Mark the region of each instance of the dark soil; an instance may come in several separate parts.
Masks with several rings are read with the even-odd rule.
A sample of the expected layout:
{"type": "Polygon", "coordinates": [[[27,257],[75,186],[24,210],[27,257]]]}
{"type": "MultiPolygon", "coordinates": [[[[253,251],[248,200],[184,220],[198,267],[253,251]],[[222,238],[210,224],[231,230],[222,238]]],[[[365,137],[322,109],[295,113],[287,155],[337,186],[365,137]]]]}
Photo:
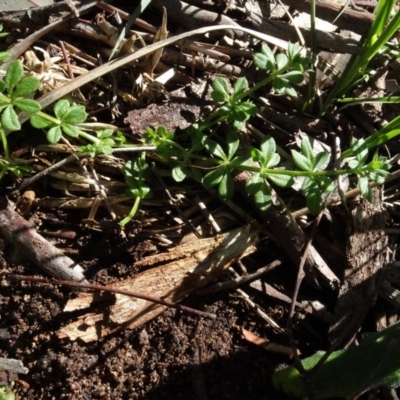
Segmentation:
{"type": "MultiPolygon", "coordinates": [[[[219,317],[214,321],[193,317],[171,309],[139,329],[120,333],[91,344],[59,340],[56,336],[57,330],[72,320],[80,312],[66,313],[62,311],[67,299],[76,296],[70,289],[26,282],[14,284],[3,280],[0,294],[1,336],[0,356],[21,360],[29,370],[27,377],[20,376],[28,385],[17,384],[17,391],[21,399],[238,399],[261,399],[282,398],[282,394],[274,394],[268,383],[269,376],[279,360],[284,361],[284,357],[278,357],[242,340],[236,327],[241,326],[263,335],[271,335],[271,330],[255,318],[253,313],[231,292],[189,298],[184,304],[215,313],[219,317]]],[[[106,284],[132,274],[135,255],[131,253],[132,243],[128,239],[124,241],[112,234],[106,234],[77,228],[77,238],[73,241],[58,241],[58,248],[73,249],[75,259],[89,271],[88,279],[97,283],[106,284]]],[[[27,261],[13,267],[7,260],[12,248],[2,245],[2,266],[9,272],[36,276],[39,272],[27,261]]],[[[58,213],[56,218],[71,221],[72,214],[58,213]]],[[[263,307],[275,306],[264,299],[263,307]]]]}

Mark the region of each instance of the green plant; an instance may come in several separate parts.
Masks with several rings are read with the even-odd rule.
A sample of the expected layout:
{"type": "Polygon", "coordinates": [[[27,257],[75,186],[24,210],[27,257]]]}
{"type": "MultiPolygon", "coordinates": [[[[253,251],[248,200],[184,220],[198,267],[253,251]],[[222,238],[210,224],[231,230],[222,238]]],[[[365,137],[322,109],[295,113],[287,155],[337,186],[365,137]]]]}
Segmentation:
{"type": "Polygon", "coordinates": [[[396,4],[396,0],[380,0],[375,10],[375,15],[373,23],[367,36],[364,40],[362,47],[362,54],[353,56],[343,72],[328,95],[322,107],[321,113],[323,114],[331,104],[333,100],[341,97],[354,88],[354,86],[362,80],[368,79],[368,67],[371,60],[386,46],[388,42],[400,27],[400,10],[394,12],[396,4]]]}
{"type": "Polygon", "coordinates": [[[296,398],[303,398],[308,395],[312,395],[312,399],[319,400],[334,398],[348,399],[358,397],[362,392],[381,386],[396,387],[400,385],[400,366],[399,362],[400,352],[400,346],[399,337],[400,323],[398,322],[380,332],[369,335],[359,346],[333,352],[321,365],[317,366],[325,353],[321,351],[302,361],[307,374],[303,376],[296,368],[292,366],[276,372],[272,375],[272,381],[275,387],[296,398]]]}
{"type": "MultiPolygon", "coordinates": [[[[245,121],[257,112],[256,106],[245,98],[261,87],[260,83],[249,89],[246,78],[239,78],[231,88],[225,79],[218,77],[212,83],[213,90],[212,96],[217,108],[208,118],[190,127],[179,143],[174,134],[161,127],[156,130],[149,129],[145,135],[147,142],[155,145],[158,158],[171,166],[173,179],[180,181],[189,176],[209,187],[217,187],[219,195],[224,199],[230,199],[234,193],[234,175],[239,172],[246,171],[252,174],[246,185],[248,193],[254,196],[255,202],[261,210],[265,210],[272,205],[271,184],[286,188],[292,187],[295,179],[303,178],[301,187],[306,199],[308,208],[314,213],[319,212],[323,205],[323,193],[330,193],[334,188],[334,176],[354,174],[358,177],[358,185],[363,195],[370,199],[371,194],[368,182],[371,180],[381,184],[389,174],[387,160],[376,152],[370,161],[368,149],[379,143],[375,140],[353,140],[349,150],[345,152],[347,168],[338,170],[333,169],[329,170],[330,156],[328,152],[314,150],[307,137],[302,141],[300,151],[292,150],[293,169],[279,167],[280,157],[276,150],[276,144],[272,137],[266,136],[261,140],[260,147],[242,148],[237,132],[245,121]],[[223,122],[227,130],[224,145],[208,137],[205,132],[223,122]]],[[[271,83],[275,92],[295,95],[293,84],[301,82],[308,60],[300,55],[299,45],[291,45],[287,56],[281,54],[275,55],[264,45],[261,53],[254,56],[255,64],[261,69],[268,71],[272,74],[264,79],[262,85],[271,83]]]]}
{"type": "MultiPolygon", "coordinates": [[[[295,179],[303,178],[302,189],[307,201],[307,207],[316,214],[322,207],[322,194],[334,190],[334,177],[343,174],[357,174],[360,189],[366,197],[370,198],[369,179],[381,183],[388,174],[387,160],[375,153],[372,161],[368,161],[368,149],[382,142],[382,135],[369,138],[365,141],[353,141],[349,150],[342,155],[355,158],[348,160],[348,168],[341,170],[329,170],[330,155],[326,152],[315,152],[307,138],[302,141],[300,151],[292,150],[293,169],[279,167],[280,160],[274,139],[266,135],[258,147],[242,148],[238,134],[244,122],[257,112],[257,107],[248,98],[259,88],[268,85],[278,94],[296,96],[294,85],[301,83],[309,62],[302,54],[299,44],[290,44],[287,53],[274,55],[267,46],[262,46],[260,53],[254,56],[254,64],[269,75],[251,88],[245,78],[239,78],[231,88],[227,80],[219,77],[214,78],[212,96],[217,108],[206,118],[193,125],[177,140],[174,133],[160,127],[155,130],[149,129],[144,136],[146,141],[156,146],[156,158],[172,167],[172,177],[179,182],[189,176],[209,187],[217,187],[220,198],[229,199],[234,195],[234,175],[245,170],[252,174],[246,185],[247,192],[253,196],[258,207],[264,210],[272,205],[270,184],[288,188],[292,186],[295,179]],[[220,124],[227,128],[224,145],[205,134],[220,124]]],[[[21,128],[16,111],[20,110],[30,114],[30,122],[36,128],[45,130],[49,143],[57,143],[64,136],[86,141],[78,150],[93,157],[101,153],[110,154],[114,148],[124,146],[125,142],[124,135],[111,129],[101,129],[94,135],[90,131],[93,127],[84,124],[87,116],[84,106],[71,104],[63,98],[54,104],[53,115],[41,111],[38,103],[30,98],[38,88],[37,78],[23,76],[22,65],[18,62],[12,62],[7,69],[4,81],[0,81],[0,136],[3,146],[4,158],[0,160],[0,178],[8,171],[18,175],[29,172],[28,166],[10,158],[6,134],[21,128]]],[[[123,227],[135,214],[141,199],[152,195],[146,180],[148,167],[144,154],[125,165],[125,178],[131,195],[135,197],[135,202],[129,215],[120,222],[123,227]]]]}
{"type": "MultiPolygon", "coordinates": [[[[16,400],[16,395],[8,388],[4,386],[0,386],[0,400],[16,400]]],[[[13,384],[10,385],[13,386],[13,384]]]]}
{"type": "Polygon", "coordinates": [[[134,203],[130,212],[124,219],[120,221],[120,226],[125,226],[135,215],[138,209],[141,199],[146,199],[152,197],[152,193],[150,188],[147,183],[147,179],[149,172],[149,166],[145,159],[145,153],[141,153],[136,159],[128,161],[125,165],[124,172],[125,180],[128,186],[126,193],[135,198],[134,203]]]}
{"type": "MultiPolygon", "coordinates": [[[[3,156],[0,160],[0,180],[8,171],[17,176],[32,172],[31,168],[20,160],[10,158],[7,135],[22,128],[18,118],[18,112],[24,112],[30,115],[30,122],[33,127],[46,130],[47,139],[51,143],[58,143],[64,135],[71,138],[80,138],[90,143],[80,146],[79,152],[94,156],[98,154],[111,154],[114,147],[120,147],[124,145],[126,140],[122,133],[109,129],[102,129],[94,135],[87,132],[86,128],[91,126],[84,123],[87,117],[84,106],[71,104],[68,100],[62,99],[55,103],[53,108],[54,116],[41,111],[39,103],[32,98],[39,86],[39,80],[34,77],[24,77],[22,64],[18,61],[13,61],[8,67],[4,79],[0,81],[0,138],[3,149],[3,156]]],[[[3,53],[0,53],[1,60],[3,53]]]]}

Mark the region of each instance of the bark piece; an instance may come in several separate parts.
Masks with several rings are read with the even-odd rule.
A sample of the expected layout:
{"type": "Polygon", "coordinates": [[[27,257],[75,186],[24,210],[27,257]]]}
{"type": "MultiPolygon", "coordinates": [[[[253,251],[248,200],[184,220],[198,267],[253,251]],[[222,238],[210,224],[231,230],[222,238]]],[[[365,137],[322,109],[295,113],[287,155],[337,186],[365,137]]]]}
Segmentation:
{"type": "Polygon", "coordinates": [[[27,258],[51,276],[64,280],[71,280],[81,282],[86,281],[82,268],[70,258],[66,256],[59,250],[44,238],[38,234],[32,225],[12,209],[4,197],[0,197],[0,233],[5,239],[16,247],[20,254],[27,258]]]}
{"type": "MultiPolygon", "coordinates": [[[[194,6],[188,4],[179,0],[171,0],[167,1],[159,0],[152,0],[152,5],[161,11],[165,8],[166,9],[168,18],[173,21],[190,30],[206,26],[221,24],[219,25],[232,25],[232,28],[239,25],[229,17],[223,14],[210,11],[194,6]]],[[[240,39],[244,39],[246,35],[245,33],[237,30],[233,31],[228,30],[223,33],[240,39]]]]}
{"type": "MultiPolygon", "coordinates": [[[[366,35],[369,31],[375,16],[368,12],[354,10],[351,7],[347,6],[341,15],[335,23],[339,28],[352,31],[361,35],[366,35]]],[[[331,22],[334,21],[341,11],[344,6],[336,1],[316,0],[316,13],[318,18],[331,22]]],[[[311,0],[284,0],[284,4],[293,7],[299,11],[308,12],[310,11],[311,4],[311,0]]]]}
{"type": "Polygon", "coordinates": [[[151,127],[155,129],[162,125],[166,127],[167,130],[174,131],[177,129],[185,129],[197,120],[201,112],[201,101],[193,99],[183,99],[165,103],[160,104],[154,103],[149,105],[144,109],[134,109],[128,112],[128,115],[124,122],[130,125],[133,134],[140,135],[146,132],[149,127],[151,127]]]}
{"type": "MultiPolygon", "coordinates": [[[[253,224],[207,239],[198,239],[193,235],[192,240],[186,242],[166,253],[148,257],[140,261],[135,265],[155,267],[138,274],[133,278],[116,283],[109,286],[160,297],[177,303],[185,297],[218,278],[229,266],[233,262],[252,252],[258,236],[258,229],[253,224]]],[[[152,319],[165,310],[165,306],[120,294],[115,294],[115,304],[106,309],[84,315],[76,321],[61,329],[58,333],[59,338],[69,337],[72,341],[79,338],[86,342],[90,342],[124,329],[133,329],[152,319]]],[[[80,294],[77,298],[69,301],[63,311],[72,311],[86,308],[96,301],[96,294],[80,294]]]]}
{"type": "Polygon", "coordinates": [[[2,358],[0,358],[0,370],[4,370],[9,371],[20,374],[26,374],[30,371],[29,370],[28,368],[24,367],[22,361],[14,359],[2,358]]]}
{"type": "Polygon", "coordinates": [[[365,199],[361,199],[359,204],[355,206],[351,212],[351,216],[347,230],[349,235],[347,241],[346,250],[347,262],[334,314],[334,320],[330,329],[330,340],[335,339],[355,315],[360,323],[365,316],[369,307],[360,308],[365,301],[372,300],[377,294],[376,284],[380,277],[384,267],[388,265],[388,239],[384,229],[388,215],[383,205],[381,188],[372,188],[373,198],[371,203],[365,199]]]}

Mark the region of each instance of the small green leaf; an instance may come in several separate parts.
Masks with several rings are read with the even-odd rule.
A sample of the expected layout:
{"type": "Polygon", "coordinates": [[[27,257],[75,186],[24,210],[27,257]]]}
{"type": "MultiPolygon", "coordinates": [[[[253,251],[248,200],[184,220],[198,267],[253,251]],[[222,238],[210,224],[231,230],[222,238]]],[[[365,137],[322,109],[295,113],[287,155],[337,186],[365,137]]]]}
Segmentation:
{"type": "Polygon", "coordinates": [[[188,172],[186,167],[181,165],[176,165],[172,170],[172,175],[173,179],[177,182],[179,182],[183,181],[186,177],[188,172]]]}
{"type": "Polygon", "coordinates": [[[223,175],[218,187],[218,192],[220,196],[223,200],[228,200],[233,197],[234,189],[234,184],[230,174],[226,171],[227,172],[223,175]]]}
{"type": "Polygon", "coordinates": [[[274,63],[269,60],[264,54],[258,53],[253,56],[253,61],[256,67],[260,69],[261,70],[269,71],[273,71],[274,65],[274,63]]]}
{"type": "Polygon", "coordinates": [[[40,115],[35,114],[30,117],[30,121],[32,126],[38,129],[41,129],[46,128],[53,125],[53,122],[50,121],[46,118],[40,115]]]}
{"type": "Polygon", "coordinates": [[[286,73],[281,75],[280,74],[280,78],[287,81],[292,84],[299,84],[303,81],[304,77],[302,73],[299,71],[290,71],[286,73]]]}
{"type": "Polygon", "coordinates": [[[256,114],[257,112],[257,108],[253,103],[249,101],[244,101],[246,102],[242,102],[235,104],[232,108],[232,118],[238,121],[244,121],[248,120],[251,116],[256,114]]]}
{"type": "Polygon", "coordinates": [[[76,126],[68,124],[64,124],[64,122],[61,126],[62,131],[67,135],[71,137],[78,137],[80,132],[78,128],[76,126]]]}
{"type": "Polygon", "coordinates": [[[361,167],[363,165],[360,165],[359,161],[356,159],[352,159],[348,161],[348,167],[353,170],[355,170],[361,167]]]}
{"type": "Polygon", "coordinates": [[[226,142],[227,140],[228,152],[228,159],[231,161],[239,146],[239,139],[236,133],[231,131],[227,134],[226,142]]]}
{"type": "Polygon", "coordinates": [[[255,202],[261,211],[265,211],[269,208],[270,208],[272,204],[272,200],[271,191],[268,185],[264,182],[263,182],[258,192],[254,193],[254,198],[255,202]]]}
{"type": "Polygon", "coordinates": [[[216,77],[212,83],[212,86],[214,90],[212,93],[213,100],[215,95],[222,98],[224,100],[215,100],[218,101],[227,101],[228,98],[229,100],[229,86],[227,80],[221,77],[216,77]],[[218,93],[218,95],[215,94],[218,93]]]}
{"type": "Polygon", "coordinates": [[[222,168],[218,168],[209,172],[205,175],[203,179],[203,183],[205,186],[212,187],[218,185],[221,181],[223,177],[225,174],[225,170],[222,168]]]}
{"type": "Polygon", "coordinates": [[[268,160],[268,155],[260,151],[259,149],[255,148],[251,148],[250,153],[252,158],[254,162],[258,162],[263,166],[267,164],[268,160]]]}
{"type": "Polygon", "coordinates": [[[318,185],[322,192],[331,193],[335,188],[335,184],[333,180],[330,177],[324,176],[320,177],[318,177],[317,182],[318,180],[318,185]]]}
{"type": "Polygon", "coordinates": [[[13,94],[13,98],[20,97],[24,97],[35,92],[39,87],[39,81],[37,78],[33,77],[24,77],[18,84],[13,94]]]}
{"type": "Polygon", "coordinates": [[[221,116],[228,116],[232,113],[232,109],[231,105],[227,104],[225,104],[219,108],[218,113],[221,116]]]}
{"type": "Polygon", "coordinates": [[[285,84],[284,89],[284,94],[288,95],[288,96],[296,98],[297,97],[297,93],[295,89],[288,84],[285,84]]]}
{"type": "Polygon", "coordinates": [[[12,94],[14,89],[17,84],[21,79],[23,75],[23,69],[22,64],[18,61],[13,61],[8,66],[4,80],[9,94],[12,94]]]}
{"type": "Polygon", "coordinates": [[[230,165],[231,167],[235,168],[247,166],[251,166],[253,162],[252,158],[245,156],[238,156],[231,160],[230,165]]]}
{"type": "Polygon", "coordinates": [[[369,185],[368,178],[366,177],[359,177],[358,182],[358,186],[362,194],[368,201],[372,201],[372,194],[371,189],[369,185]]]}
{"type": "Polygon", "coordinates": [[[236,132],[240,132],[243,128],[244,127],[244,123],[243,121],[239,121],[235,120],[234,122],[233,120],[233,128],[236,132]]]}
{"type": "Polygon", "coordinates": [[[28,113],[33,114],[39,112],[41,108],[40,109],[40,104],[36,101],[31,99],[21,98],[17,98],[13,100],[13,104],[21,110],[28,113]]]}
{"type": "Polygon", "coordinates": [[[69,108],[69,109],[64,115],[62,119],[63,123],[65,123],[73,125],[77,124],[82,123],[86,120],[87,116],[87,114],[85,110],[85,107],[81,105],[74,105],[69,108]]]}
{"type": "Polygon", "coordinates": [[[111,129],[105,129],[101,131],[100,130],[97,134],[97,137],[100,139],[105,139],[111,137],[113,134],[113,130],[111,129]]]}
{"type": "Polygon", "coordinates": [[[285,54],[281,53],[279,53],[276,57],[275,61],[276,59],[277,70],[279,70],[283,69],[287,66],[288,62],[288,58],[285,54]]]}
{"type": "Polygon", "coordinates": [[[325,169],[329,163],[330,159],[330,154],[326,152],[319,152],[315,157],[314,162],[314,166],[313,170],[316,171],[321,171],[325,170],[325,169]]]}
{"type": "Polygon", "coordinates": [[[149,198],[153,195],[146,181],[146,177],[149,167],[144,157],[144,153],[141,156],[132,161],[132,159],[125,164],[124,173],[125,180],[128,185],[127,193],[133,196],[143,198],[149,198]]]}
{"type": "Polygon", "coordinates": [[[367,159],[368,155],[368,149],[365,143],[364,139],[357,139],[353,138],[350,143],[350,147],[356,157],[357,161],[358,161],[360,166],[364,165],[367,159]]]}
{"type": "Polygon", "coordinates": [[[191,139],[191,146],[189,152],[192,153],[198,151],[199,151],[204,148],[204,141],[206,140],[206,136],[199,130],[194,130],[194,132],[190,135],[191,139]]]}
{"type": "Polygon", "coordinates": [[[65,99],[60,99],[54,106],[54,113],[56,117],[60,120],[62,120],[65,114],[66,114],[70,107],[70,105],[69,101],[65,99]]]}
{"type": "Polygon", "coordinates": [[[313,150],[310,143],[308,136],[306,136],[302,139],[301,144],[301,154],[311,161],[310,162],[314,165],[315,161],[314,151],[313,150]]]}
{"type": "Polygon", "coordinates": [[[276,150],[276,146],[275,141],[270,135],[267,135],[262,138],[260,145],[261,152],[265,155],[265,158],[267,161],[271,159],[273,154],[275,154],[276,150]]]}
{"type": "Polygon", "coordinates": [[[208,139],[204,141],[204,144],[205,148],[213,155],[225,161],[227,161],[227,157],[221,146],[216,142],[214,140],[208,139]]]}
{"type": "Polygon", "coordinates": [[[217,91],[213,90],[215,91],[212,91],[211,96],[214,101],[214,102],[218,103],[222,103],[228,101],[229,99],[229,98],[225,96],[222,92],[217,91]]]}
{"type": "Polygon", "coordinates": [[[80,146],[78,149],[79,152],[83,154],[87,154],[89,156],[93,158],[98,154],[98,147],[91,143],[89,144],[84,146],[80,146]]]}
{"type": "MultiPolygon", "coordinates": [[[[2,80],[0,80],[0,93],[1,93],[5,90],[6,86],[5,82],[2,80]]],[[[1,58],[0,61],[1,63],[1,58]]]]}
{"type": "Polygon", "coordinates": [[[11,104],[11,103],[8,98],[4,99],[0,99],[0,110],[4,109],[7,106],[11,104]]]}
{"type": "Polygon", "coordinates": [[[295,150],[291,150],[292,156],[295,163],[298,168],[302,170],[311,172],[313,167],[312,162],[307,158],[303,155],[299,153],[299,152],[295,150]]]}
{"type": "Polygon", "coordinates": [[[173,140],[174,138],[174,133],[170,131],[168,131],[166,127],[162,125],[156,128],[156,134],[161,138],[165,140],[173,140]]]}
{"type": "Polygon", "coordinates": [[[318,189],[311,191],[307,192],[306,203],[307,206],[311,213],[315,215],[319,213],[321,211],[322,207],[322,200],[320,191],[318,189]]]}
{"type": "Polygon", "coordinates": [[[202,182],[203,180],[203,176],[202,176],[200,171],[196,168],[191,168],[190,171],[190,177],[196,181],[198,182],[202,182]]]}
{"type": "Polygon", "coordinates": [[[1,116],[1,122],[4,128],[10,131],[16,131],[20,129],[21,125],[18,119],[18,117],[12,105],[7,105],[9,106],[6,106],[1,116]]]}
{"type": "Polygon", "coordinates": [[[242,77],[241,77],[237,79],[233,86],[234,92],[233,90],[233,95],[236,96],[242,95],[248,88],[248,82],[246,78],[242,77]]]}
{"type": "Polygon", "coordinates": [[[272,85],[275,93],[279,94],[283,94],[285,91],[286,86],[287,88],[287,83],[283,80],[280,78],[278,77],[274,79],[272,85]]]}
{"type": "Polygon", "coordinates": [[[59,126],[55,126],[55,127],[50,128],[47,133],[47,138],[49,142],[49,143],[53,144],[58,143],[62,136],[61,128],[59,126]]]}
{"type": "Polygon", "coordinates": [[[373,181],[380,185],[381,183],[382,185],[385,181],[385,178],[379,174],[375,172],[370,172],[372,173],[368,174],[368,179],[373,181]]]}
{"type": "Polygon", "coordinates": [[[289,58],[291,61],[296,59],[296,58],[300,53],[300,46],[298,42],[294,43],[290,43],[289,41],[288,45],[288,49],[287,50],[289,58]]]}
{"type": "Polygon", "coordinates": [[[280,157],[279,154],[275,153],[274,153],[271,158],[265,166],[265,168],[271,169],[277,165],[278,165],[280,161],[280,157]]]}
{"type": "Polygon", "coordinates": [[[275,58],[272,52],[268,46],[262,44],[261,53],[254,54],[253,61],[257,68],[262,69],[260,70],[272,71],[276,68],[274,68],[275,62],[275,58]]]}
{"type": "Polygon", "coordinates": [[[7,52],[0,52],[0,63],[8,59],[11,55],[11,53],[7,52]]]}
{"type": "Polygon", "coordinates": [[[259,191],[260,191],[262,186],[264,183],[264,179],[261,175],[260,173],[254,173],[246,183],[246,188],[247,192],[251,195],[253,195],[259,191]]]}
{"type": "Polygon", "coordinates": [[[283,188],[289,188],[293,186],[294,182],[293,178],[292,177],[288,175],[276,174],[269,174],[265,177],[276,185],[283,188]]]}

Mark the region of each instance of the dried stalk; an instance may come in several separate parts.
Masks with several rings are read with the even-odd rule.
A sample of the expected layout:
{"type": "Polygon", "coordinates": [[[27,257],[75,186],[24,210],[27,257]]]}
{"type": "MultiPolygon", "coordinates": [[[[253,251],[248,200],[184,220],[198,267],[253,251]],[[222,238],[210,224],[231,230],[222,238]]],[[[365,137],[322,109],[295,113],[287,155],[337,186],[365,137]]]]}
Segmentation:
{"type": "Polygon", "coordinates": [[[12,209],[4,197],[0,197],[0,234],[9,242],[16,246],[20,253],[34,263],[40,268],[50,275],[61,279],[82,282],[86,282],[86,280],[81,267],[71,259],[65,255],[43,237],[37,233],[32,225],[12,209]]]}

